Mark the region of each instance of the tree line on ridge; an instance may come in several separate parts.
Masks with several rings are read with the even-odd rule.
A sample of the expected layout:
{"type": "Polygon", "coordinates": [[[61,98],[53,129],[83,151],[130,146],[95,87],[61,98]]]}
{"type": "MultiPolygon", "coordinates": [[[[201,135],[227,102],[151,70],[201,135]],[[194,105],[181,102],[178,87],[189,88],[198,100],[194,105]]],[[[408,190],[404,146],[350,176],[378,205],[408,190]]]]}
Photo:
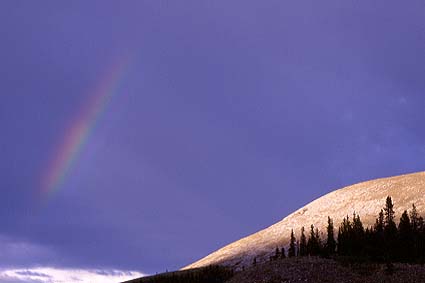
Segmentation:
{"type": "MultiPolygon", "coordinates": [[[[289,246],[287,252],[283,246],[280,250],[278,246],[269,260],[274,260],[280,258],[302,256],[322,256],[326,257],[337,256],[366,258],[375,261],[389,261],[408,262],[412,263],[417,262],[425,262],[425,226],[423,217],[419,215],[414,204],[409,212],[405,210],[402,214],[397,225],[395,216],[394,207],[391,197],[387,196],[384,208],[379,213],[375,223],[372,227],[364,227],[359,215],[354,213],[352,217],[346,216],[339,226],[336,234],[333,221],[329,216],[325,240],[323,242],[318,229],[311,225],[307,238],[304,226],[300,230],[300,239],[297,240],[292,229],[291,231],[289,246]]],[[[253,264],[256,264],[257,260],[255,257],[253,264]]]]}

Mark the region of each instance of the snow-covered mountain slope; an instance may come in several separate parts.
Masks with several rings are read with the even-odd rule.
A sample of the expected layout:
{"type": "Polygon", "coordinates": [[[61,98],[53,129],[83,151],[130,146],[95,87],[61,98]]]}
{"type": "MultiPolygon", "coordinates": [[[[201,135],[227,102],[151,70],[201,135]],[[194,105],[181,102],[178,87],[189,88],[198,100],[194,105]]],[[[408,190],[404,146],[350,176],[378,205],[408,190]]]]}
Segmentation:
{"type": "Polygon", "coordinates": [[[336,190],[321,197],[294,212],[279,222],[263,230],[234,242],[183,268],[186,269],[200,267],[215,264],[225,265],[240,268],[245,265],[250,265],[255,256],[259,260],[267,259],[276,246],[288,246],[291,229],[294,229],[296,237],[299,238],[301,226],[304,226],[308,235],[311,223],[324,234],[327,224],[327,216],[333,218],[336,230],[344,217],[348,215],[351,217],[354,212],[359,214],[365,227],[373,225],[380,210],[384,205],[387,196],[392,196],[397,220],[404,210],[410,210],[414,202],[420,215],[425,215],[425,172],[410,174],[373,180],[357,184],[336,190]]]}

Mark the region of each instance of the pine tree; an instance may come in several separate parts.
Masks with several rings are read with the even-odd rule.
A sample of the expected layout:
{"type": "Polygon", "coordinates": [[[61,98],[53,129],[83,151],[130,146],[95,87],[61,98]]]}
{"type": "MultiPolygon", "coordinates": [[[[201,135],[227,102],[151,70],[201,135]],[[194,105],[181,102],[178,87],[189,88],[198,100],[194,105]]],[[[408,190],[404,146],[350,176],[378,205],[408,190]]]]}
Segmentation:
{"type": "Polygon", "coordinates": [[[388,259],[394,259],[396,255],[397,237],[397,227],[394,220],[395,216],[395,212],[394,212],[392,200],[390,196],[388,196],[386,200],[386,204],[384,208],[384,217],[385,221],[384,232],[385,252],[384,256],[388,259]]]}
{"type": "Polygon", "coordinates": [[[355,255],[361,255],[363,252],[365,247],[364,236],[365,233],[364,228],[359,215],[355,213],[353,215],[352,230],[351,228],[352,233],[351,237],[350,237],[352,241],[352,254],[355,255]]]}
{"type": "Polygon", "coordinates": [[[418,238],[419,236],[418,243],[418,255],[419,259],[423,262],[425,261],[425,225],[424,220],[421,215],[418,219],[418,238]]]}
{"type": "Polygon", "coordinates": [[[296,242],[296,256],[298,257],[300,253],[300,243],[298,239],[296,242]]]}
{"type": "Polygon", "coordinates": [[[295,257],[296,253],[296,248],[295,244],[296,240],[294,235],[293,228],[291,231],[290,242],[290,244],[288,252],[288,257],[295,257]]]}
{"type": "Polygon", "coordinates": [[[397,248],[398,254],[398,259],[402,261],[406,261],[413,260],[413,238],[414,240],[410,219],[408,215],[407,211],[404,211],[400,219],[399,225],[398,228],[398,240],[397,244],[398,250],[397,248]]]}
{"type": "Polygon", "coordinates": [[[344,255],[345,253],[345,248],[343,242],[344,244],[344,237],[341,226],[338,228],[337,241],[337,254],[340,255],[344,255]]]}
{"type": "Polygon", "coordinates": [[[300,257],[301,256],[303,256],[307,255],[307,242],[305,234],[305,230],[303,226],[301,229],[300,245],[299,252],[300,257]]]}
{"type": "Polygon", "coordinates": [[[368,256],[374,256],[376,247],[374,243],[374,235],[373,228],[366,227],[368,228],[365,229],[364,244],[364,253],[368,256]]]}
{"type": "Polygon", "coordinates": [[[314,230],[314,225],[311,225],[310,235],[308,240],[307,245],[308,254],[311,255],[319,255],[320,253],[320,237],[318,231],[318,229],[314,230]]]}
{"type": "Polygon", "coordinates": [[[316,228],[315,231],[315,241],[317,246],[316,247],[316,255],[317,255],[321,254],[322,250],[322,243],[319,232],[318,228],[316,228]]]}
{"type": "Polygon", "coordinates": [[[327,242],[326,240],[325,250],[327,255],[331,255],[335,253],[336,246],[336,242],[334,236],[334,228],[333,221],[328,215],[327,237],[327,242]]]}
{"type": "Polygon", "coordinates": [[[283,246],[281,249],[281,256],[282,260],[284,258],[286,258],[286,254],[285,249],[283,246]]]}
{"type": "Polygon", "coordinates": [[[415,233],[418,231],[418,218],[419,218],[415,204],[412,204],[412,209],[409,215],[410,215],[410,219],[412,231],[415,233]]]}
{"type": "Polygon", "coordinates": [[[355,213],[354,212],[353,219],[353,225],[352,223],[353,229],[354,231],[360,234],[364,233],[364,228],[359,215],[355,213]]]}
{"type": "Polygon", "coordinates": [[[374,227],[375,231],[379,233],[383,233],[384,229],[384,213],[382,209],[381,210],[379,214],[374,227]]]}
{"type": "Polygon", "coordinates": [[[275,254],[274,258],[277,259],[280,257],[280,251],[278,247],[277,246],[275,250],[275,254]]]}
{"type": "Polygon", "coordinates": [[[314,227],[315,226],[311,225],[310,234],[307,243],[307,253],[310,255],[314,255],[315,237],[314,231],[314,227]]]}
{"type": "Polygon", "coordinates": [[[386,204],[384,208],[385,224],[386,227],[390,226],[395,225],[395,220],[394,222],[395,217],[395,213],[393,208],[394,206],[392,202],[392,200],[390,196],[389,195],[386,199],[386,204]]]}
{"type": "Polygon", "coordinates": [[[412,256],[414,260],[416,260],[420,258],[421,251],[421,247],[420,226],[420,217],[418,214],[415,204],[412,204],[412,209],[409,215],[410,216],[410,220],[412,232],[412,234],[413,240],[412,238],[413,244],[412,251],[413,255],[412,256]]]}
{"type": "Polygon", "coordinates": [[[372,241],[371,245],[372,251],[372,256],[376,259],[381,259],[385,252],[384,233],[384,225],[385,227],[384,218],[384,213],[382,208],[380,211],[373,230],[371,235],[372,241]]]}
{"type": "Polygon", "coordinates": [[[348,214],[347,217],[343,219],[343,221],[340,225],[339,229],[338,230],[338,234],[337,247],[338,255],[352,255],[352,238],[351,240],[352,232],[352,227],[349,218],[348,214]]]}

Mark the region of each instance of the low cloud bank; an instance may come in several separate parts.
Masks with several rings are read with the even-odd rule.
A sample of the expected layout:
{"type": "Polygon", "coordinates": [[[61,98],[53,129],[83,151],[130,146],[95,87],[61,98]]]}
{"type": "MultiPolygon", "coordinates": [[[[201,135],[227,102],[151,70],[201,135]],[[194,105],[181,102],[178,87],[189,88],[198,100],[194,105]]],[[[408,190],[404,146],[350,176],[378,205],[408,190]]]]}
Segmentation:
{"type": "Polygon", "coordinates": [[[64,269],[48,267],[39,267],[35,268],[28,268],[4,269],[0,270],[0,283],[9,283],[13,282],[18,283],[87,283],[116,283],[144,276],[145,274],[135,271],[128,271],[109,269],[64,269]]]}

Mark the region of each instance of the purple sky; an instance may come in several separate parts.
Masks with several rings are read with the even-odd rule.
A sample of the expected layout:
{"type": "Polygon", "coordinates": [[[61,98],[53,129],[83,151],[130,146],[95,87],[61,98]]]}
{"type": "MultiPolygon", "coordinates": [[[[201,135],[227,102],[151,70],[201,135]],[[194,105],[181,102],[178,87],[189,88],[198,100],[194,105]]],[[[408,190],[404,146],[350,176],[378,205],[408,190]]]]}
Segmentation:
{"type": "Polygon", "coordinates": [[[9,247],[8,252],[0,252],[0,267],[111,268],[151,273],[180,268],[224,245],[274,223],[301,206],[330,191],[363,180],[424,170],[425,140],[425,7],[422,0],[414,1],[236,1],[11,1],[0,2],[0,244],[9,247]],[[132,58],[111,101],[100,116],[59,189],[52,196],[40,195],[39,182],[51,154],[93,94],[89,91],[95,87],[111,64],[124,57],[132,58]]]}

